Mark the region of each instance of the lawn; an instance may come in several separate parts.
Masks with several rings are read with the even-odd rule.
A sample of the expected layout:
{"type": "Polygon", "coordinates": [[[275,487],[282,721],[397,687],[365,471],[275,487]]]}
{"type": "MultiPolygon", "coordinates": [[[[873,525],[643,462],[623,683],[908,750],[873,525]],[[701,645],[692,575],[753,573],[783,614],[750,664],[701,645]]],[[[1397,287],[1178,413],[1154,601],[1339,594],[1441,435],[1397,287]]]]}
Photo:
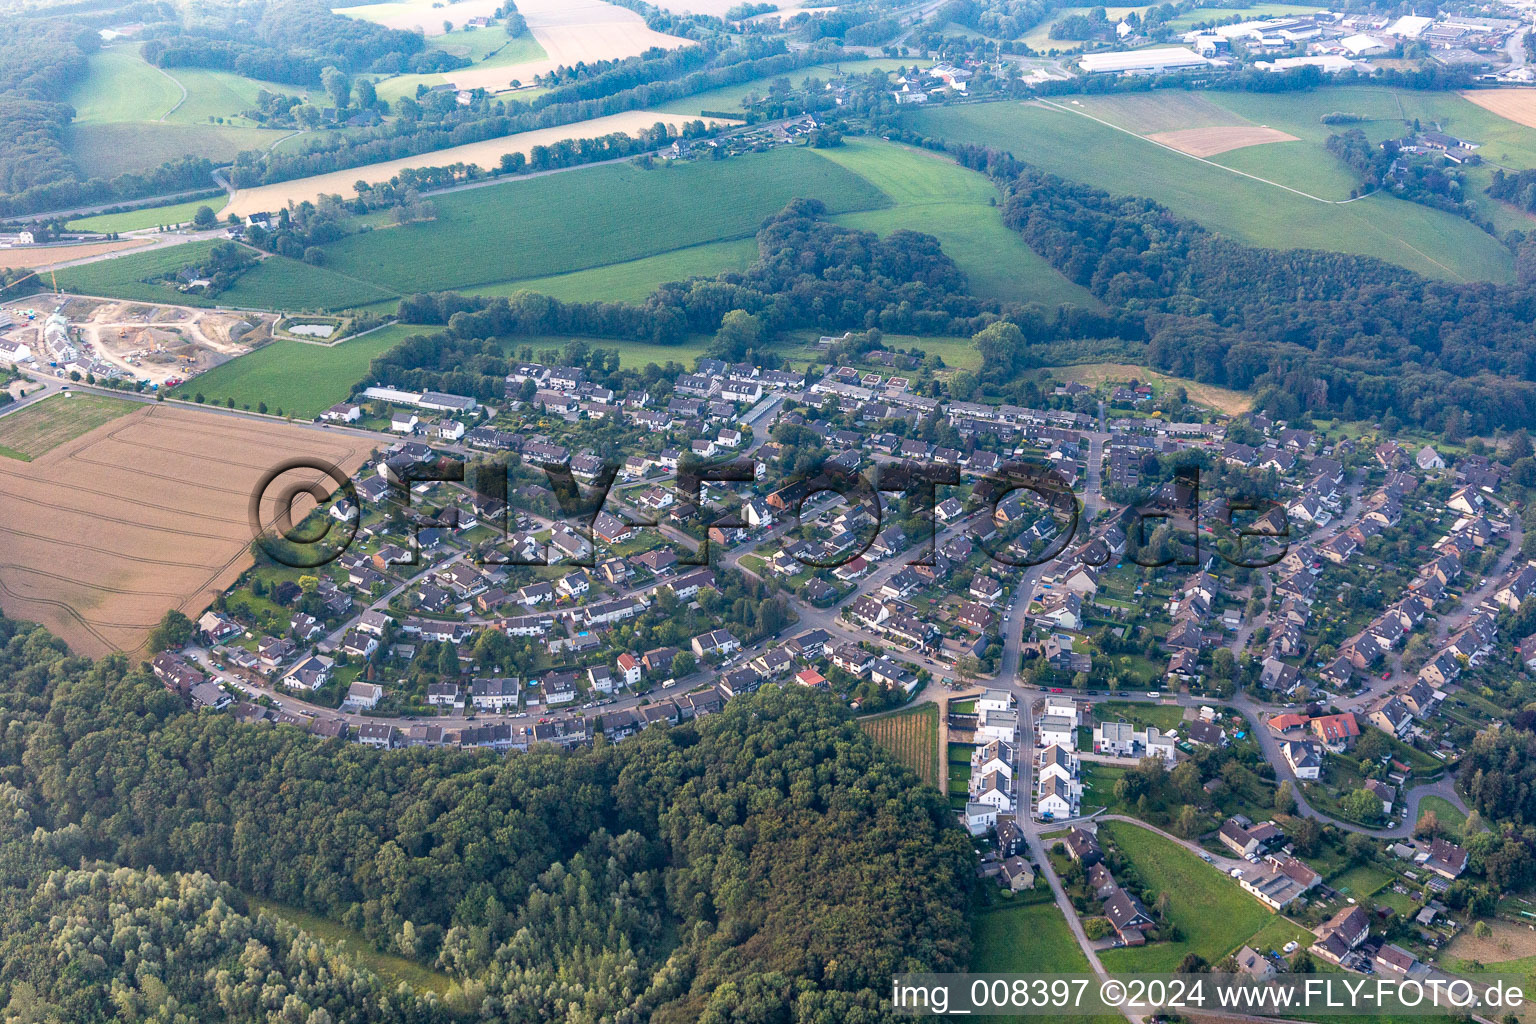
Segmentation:
{"type": "Polygon", "coordinates": [[[822,199],[832,213],[877,208],[890,201],[869,182],[803,148],[785,149],[727,160],[658,165],[649,171],[624,162],[436,196],[436,220],[352,235],[328,247],[328,267],[400,294],[520,281],[621,263],[712,242],[753,237],[764,219],[798,196],[822,199]]]}
{"type": "Polygon", "coordinates": [[[1094,711],[1096,719],[1100,721],[1130,721],[1139,729],[1154,726],[1165,733],[1179,729],[1183,722],[1183,708],[1178,706],[1107,701],[1096,705],[1094,711]]]}
{"type": "MultiPolygon", "coordinates": [[[[1073,97],[1057,97],[1052,107],[1034,103],[1002,102],[945,107],[912,114],[912,128],[952,141],[990,145],[1007,149],[1043,169],[1117,194],[1147,196],[1212,230],[1253,245],[1286,248],[1317,248],[1378,257],[1427,275],[1444,279],[1509,281],[1512,276],[1512,256],[1498,240],[1455,215],[1381,195],[1348,204],[1324,203],[1189,157],[1073,111],[1073,97]]],[[[1264,116],[1255,105],[1246,119],[1286,129],[1289,125],[1264,116]]],[[[1281,143],[1257,148],[1271,150],[1300,143],[1281,143]]],[[[1318,95],[1331,97],[1342,90],[1319,90],[1318,95]]],[[[1238,107],[1231,96],[1219,96],[1220,101],[1238,107]]],[[[1240,150],[1221,155],[1235,161],[1240,150]]],[[[1334,169],[1323,171],[1333,181],[1334,169]]],[[[1272,107],[1281,101],[1266,97],[1272,107]]],[[[1280,183],[1300,187],[1294,180],[1280,183]]]]}
{"type": "Polygon", "coordinates": [[[70,230],[101,232],[124,232],[190,222],[200,207],[207,206],[217,213],[228,203],[228,196],[218,195],[165,206],[152,207],[124,212],[94,215],[71,221],[67,225],[70,230]]]}
{"type": "Polygon", "coordinates": [[[938,707],[932,703],[881,716],[860,721],[861,728],[880,745],[889,751],[930,785],[938,786],[940,764],[938,707]]]}
{"type": "Polygon", "coordinates": [[[300,419],[313,419],[327,408],[346,399],[354,385],[366,378],[371,361],[410,335],[430,329],[406,325],[390,325],[333,346],[278,340],[197,376],[175,392],[173,397],[190,398],[201,392],[210,404],[223,405],[228,398],[234,398],[237,407],[255,409],[264,401],[270,412],[288,414],[300,419]]]}
{"type": "Polygon", "coordinates": [[[1216,868],[1202,861],[1188,850],[1141,827],[1122,822],[1106,822],[1102,829],[1135,866],[1144,885],[1155,893],[1167,893],[1172,901],[1170,916],[1182,934],[1180,941],[1152,943],[1144,947],[1107,950],[1100,956],[1109,972],[1172,972],[1191,951],[1213,962],[1234,951],[1272,922],[1272,913],[1216,868]]]}
{"type": "Polygon", "coordinates": [[[1082,805],[1085,812],[1102,806],[1113,813],[1122,813],[1127,810],[1114,792],[1114,785],[1125,773],[1127,769],[1122,766],[1085,761],[1082,765],[1082,774],[1084,785],[1082,805]]]}
{"type": "Polygon", "coordinates": [[[1372,864],[1361,864],[1350,868],[1329,880],[1329,886],[1358,900],[1363,900],[1390,883],[1393,877],[1391,873],[1382,868],[1372,864]]]}
{"type": "Polygon", "coordinates": [[[971,292],[982,297],[1019,302],[1035,301],[1052,306],[1068,303],[1095,309],[1099,304],[1087,290],[1067,280],[1002,222],[998,191],[988,179],[938,154],[873,140],[847,139],[842,146],[814,152],[861,176],[889,197],[893,205],[882,209],[848,214],[835,218],[839,223],[884,235],[903,228],[936,236],[946,252],[968,276],[971,292]]]}
{"type": "Polygon", "coordinates": [[[282,919],[332,946],[344,946],[346,952],[360,965],[394,982],[403,982],[415,989],[444,994],[453,980],[449,976],[401,956],[377,951],[362,934],[330,919],[286,905],[247,895],[252,913],[264,912],[282,919]]]}
{"type": "Polygon", "coordinates": [[[56,394],[0,418],[0,456],[26,461],[30,461],[110,421],[140,408],[140,403],[85,393],[56,394]]]}
{"type": "Polygon", "coordinates": [[[1426,795],[1420,799],[1418,814],[1422,817],[1425,812],[1433,812],[1442,827],[1459,832],[1465,824],[1467,816],[1447,799],[1436,795],[1426,795]]]}

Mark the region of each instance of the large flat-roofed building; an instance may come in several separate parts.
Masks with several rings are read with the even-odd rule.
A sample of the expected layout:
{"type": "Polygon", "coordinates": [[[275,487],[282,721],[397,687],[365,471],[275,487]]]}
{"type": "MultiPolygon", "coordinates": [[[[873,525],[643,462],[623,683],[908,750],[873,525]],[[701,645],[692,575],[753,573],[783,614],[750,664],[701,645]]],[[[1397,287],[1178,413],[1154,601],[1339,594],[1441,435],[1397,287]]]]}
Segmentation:
{"type": "Polygon", "coordinates": [[[1130,51],[1123,51],[1089,54],[1082,57],[1079,62],[1080,67],[1087,73],[1119,73],[1142,74],[1208,66],[1211,62],[1187,47],[1164,47],[1130,51]]]}

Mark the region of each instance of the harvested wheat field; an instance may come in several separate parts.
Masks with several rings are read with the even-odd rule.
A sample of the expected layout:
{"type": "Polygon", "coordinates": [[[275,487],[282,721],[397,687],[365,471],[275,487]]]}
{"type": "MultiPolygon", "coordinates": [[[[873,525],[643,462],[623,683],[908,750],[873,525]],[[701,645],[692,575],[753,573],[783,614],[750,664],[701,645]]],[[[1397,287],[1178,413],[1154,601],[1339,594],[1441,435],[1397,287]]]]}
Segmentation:
{"type": "Polygon", "coordinates": [[[669,49],[691,44],[688,40],[653,31],[635,11],[599,0],[519,0],[517,7],[527,22],[529,30],[545,51],[547,59],[500,67],[467,68],[446,73],[447,79],[461,89],[485,88],[491,91],[506,90],[512,78],[526,83],[559,67],[633,57],[653,47],[669,49]]]}
{"type": "Polygon", "coordinates": [[[11,248],[0,248],[0,269],[22,269],[49,266],[98,256],[108,253],[151,244],[146,239],[125,239],[123,240],[73,245],[43,246],[30,246],[11,248]]]}
{"type": "Polygon", "coordinates": [[[1503,88],[1487,90],[1462,91],[1459,95],[1471,102],[1503,118],[1528,127],[1536,128],[1536,92],[1528,89],[1503,88]]]}
{"type": "MultiPolygon", "coordinates": [[[[275,184],[237,191],[223,212],[241,215],[280,208],[289,204],[316,199],[323,194],[355,195],[355,182],[383,183],[407,168],[438,167],[460,162],[491,168],[497,166],[503,154],[517,152],[527,155],[537,145],[550,145],[561,140],[597,138],[616,133],[634,134],[659,122],[676,129],[693,118],[650,111],[631,111],[553,128],[541,129],[430,152],[419,155],[275,184]]],[[[716,119],[703,119],[711,123],[735,123],[716,119]]]]}
{"type": "Polygon", "coordinates": [[[1204,158],[1247,147],[1278,142],[1300,141],[1296,137],[1275,129],[1262,126],[1205,127],[1155,133],[1145,137],[1188,155],[1204,158]]]}
{"type": "MultiPolygon", "coordinates": [[[[40,622],[68,641],[75,652],[95,657],[118,649],[141,655],[150,629],[173,607],[195,617],[251,563],[248,505],[253,489],[277,462],[297,455],[324,459],[350,475],[362,464],[371,446],[364,440],[295,426],[160,405],[144,404],[26,462],[0,458],[0,607],[8,616],[40,622]]],[[[261,509],[264,521],[276,515],[271,499],[261,509]]],[[[13,413],[22,417],[45,402],[13,413]]]]}

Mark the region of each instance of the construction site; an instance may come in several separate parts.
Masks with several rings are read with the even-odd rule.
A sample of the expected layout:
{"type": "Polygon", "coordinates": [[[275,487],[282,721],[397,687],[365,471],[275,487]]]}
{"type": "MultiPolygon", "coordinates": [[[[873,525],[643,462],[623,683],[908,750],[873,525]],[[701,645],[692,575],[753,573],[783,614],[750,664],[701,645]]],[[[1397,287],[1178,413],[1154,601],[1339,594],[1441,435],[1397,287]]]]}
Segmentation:
{"type": "Polygon", "coordinates": [[[25,346],[36,368],[139,380],[155,386],[175,386],[271,339],[274,317],[265,314],[221,312],[180,306],[57,295],[33,295],[26,299],[0,305],[0,339],[25,346]]]}

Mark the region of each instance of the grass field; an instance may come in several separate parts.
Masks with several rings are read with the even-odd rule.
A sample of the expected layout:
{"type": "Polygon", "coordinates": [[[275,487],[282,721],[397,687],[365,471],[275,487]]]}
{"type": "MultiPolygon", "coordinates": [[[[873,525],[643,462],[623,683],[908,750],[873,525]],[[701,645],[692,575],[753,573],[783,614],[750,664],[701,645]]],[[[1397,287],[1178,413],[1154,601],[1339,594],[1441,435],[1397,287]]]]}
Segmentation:
{"type": "MultiPolygon", "coordinates": [[[[954,141],[988,144],[1008,149],[1045,170],[1120,194],[1146,196],[1213,230],[1250,244],[1281,248],[1319,248],[1379,257],[1430,276],[1454,280],[1511,280],[1512,260],[1509,251],[1496,239],[1455,215],[1380,195],[1347,204],[1324,203],[1165,148],[1074,111],[1070,96],[1052,100],[1066,109],[1028,103],[969,104],[912,114],[912,125],[919,130],[954,141]]],[[[1292,130],[1301,117],[1280,118],[1277,108],[1292,100],[1269,95],[1262,106],[1233,110],[1250,121],[1286,130],[1303,142],[1277,143],[1221,154],[1233,164],[1293,146],[1303,152],[1318,133],[1292,130]]],[[[1293,188],[1305,166],[1288,156],[1273,180],[1293,188]]],[[[1348,90],[1319,90],[1307,102],[1348,105],[1348,90]]],[[[1203,96],[1238,109],[1233,96],[1208,93],[1203,96]]]]}
{"type": "Polygon", "coordinates": [[[583,270],[477,288],[475,293],[485,295],[509,295],[522,290],[536,291],[569,302],[603,301],[640,303],[663,283],[682,281],[694,276],[712,276],[728,270],[745,270],[758,255],[755,239],[744,238],[702,244],[625,262],[583,270]]]}
{"type": "Polygon", "coordinates": [[[112,177],[124,173],[154,169],[165,162],[185,156],[204,157],[216,163],[229,163],[243,150],[264,149],[288,133],[284,131],[222,125],[194,125],[151,122],[73,123],[63,131],[62,138],[70,155],[88,176],[112,177]]]}
{"type": "Polygon", "coordinates": [[[1183,708],[1177,706],[1144,704],[1133,702],[1103,702],[1096,706],[1094,712],[1096,718],[1101,721],[1127,720],[1142,729],[1151,726],[1166,732],[1179,729],[1183,721],[1183,708]]]}
{"type": "Polygon", "coordinates": [[[416,989],[435,992],[442,996],[453,980],[448,976],[401,956],[378,952],[362,934],[334,921],[300,909],[247,895],[252,911],[265,912],[282,919],[330,945],[343,946],[346,952],[356,963],[394,982],[403,982],[416,989]]]}
{"type": "Polygon", "coordinates": [[[1447,799],[1434,795],[1428,795],[1421,798],[1418,812],[1420,816],[1427,812],[1434,812],[1440,825],[1444,828],[1459,832],[1466,823],[1467,816],[1447,799]]]}
{"type": "Polygon", "coordinates": [[[0,418],[0,456],[25,461],[31,461],[47,452],[139,407],[139,403],[84,393],[54,395],[0,418]]]}
{"type": "Polygon", "coordinates": [[[143,60],[139,55],[137,43],[106,48],[88,58],[86,74],[68,94],[65,101],[76,109],[75,123],[108,123],[138,121],[156,121],[165,116],[181,100],[181,91],[175,80],[143,60]]]}
{"type": "MultiPolygon", "coordinates": [[[[1091,968],[1054,901],[978,912],[972,916],[972,952],[969,970],[977,974],[1088,973],[1091,968]]],[[[1123,1017],[1056,1015],[1054,1020],[1069,1024],[1123,1024],[1123,1017]]],[[[986,1024],[1001,1024],[1020,1020],[1018,1016],[973,1018],[986,1024]]]]}
{"type": "Polygon", "coordinates": [[[939,721],[937,704],[927,704],[917,707],[860,721],[861,728],[879,744],[891,752],[903,763],[910,767],[929,785],[937,786],[939,782],[939,721]]]}
{"type": "Polygon", "coordinates": [[[1135,866],[1145,886],[1157,893],[1167,893],[1171,901],[1170,915],[1183,937],[1177,942],[1154,942],[1144,947],[1107,950],[1100,956],[1109,972],[1172,972],[1186,955],[1193,952],[1212,962],[1235,950],[1273,921],[1272,913],[1216,868],[1200,860],[1190,851],[1145,829],[1122,822],[1108,822],[1102,827],[1135,866]]]}
{"type": "Polygon", "coordinates": [[[849,139],[842,146],[815,152],[860,176],[888,195],[893,205],[877,210],[847,214],[836,218],[839,223],[884,235],[903,228],[936,236],[945,251],[967,275],[972,292],[982,297],[1021,302],[1036,301],[1052,306],[1069,303],[1096,309],[1099,303],[1086,290],[1068,281],[1003,223],[996,188],[983,176],[966,169],[941,155],[873,140],[849,139]]]}
{"type": "Polygon", "coordinates": [[[286,257],[270,255],[238,278],[230,288],[211,298],[181,292],[160,277],[200,261],[217,242],[205,240],[67,268],[58,273],[59,285],[66,290],[93,295],[204,306],[216,305],[281,310],[327,310],[369,304],[393,298],[395,293],[324,267],[314,267],[286,257]]]}
{"type": "Polygon", "coordinates": [[[391,298],[394,293],[369,282],[356,279],[325,267],[318,267],[281,256],[267,256],[254,268],[241,275],[232,286],[215,298],[220,305],[282,310],[328,310],[359,306],[391,298]]]}
{"type": "Polygon", "coordinates": [[[711,242],[751,237],[764,219],[796,197],[821,198],[834,213],[874,208],[890,202],[880,191],[860,177],[803,149],[782,149],[727,161],[705,161],[643,170],[629,164],[613,164],[436,196],[436,220],[350,236],[328,248],[328,267],[401,294],[513,282],[622,263],[711,242]]]}
{"type": "Polygon", "coordinates": [[[1251,409],[1253,402],[1252,395],[1183,378],[1169,376],[1145,367],[1123,363],[1086,363],[1073,365],[1049,367],[1052,378],[1061,381],[1076,381],[1096,385],[1112,380],[1127,380],[1133,378],[1184,388],[1191,402],[1209,407],[1230,415],[1239,415],[1251,409]]]}
{"type": "Polygon", "coordinates": [[[1180,31],[1187,30],[1198,24],[1205,24],[1216,21],[1243,20],[1286,16],[1314,12],[1321,9],[1315,6],[1283,3],[1258,3],[1246,6],[1228,8],[1224,7],[1198,7],[1165,22],[1168,27],[1180,31]]]}
{"type": "Polygon", "coordinates": [[[67,226],[71,230],[99,232],[123,232],[191,222],[200,207],[207,206],[217,213],[227,204],[227,196],[219,195],[170,205],[146,208],[118,213],[93,215],[70,221],[67,226]]]}
{"type": "Polygon", "coordinates": [[[209,404],[222,405],[231,397],[238,408],[256,409],[263,401],[274,415],[279,410],[300,419],[313,419],[326,409],[348,397],[353,385],[365,379],[371,361],[410,335],[431,329],[393,324],[330,347],[280,339],[196,377],[174,392],[174,397],[191,398],[202,392],[209,404]]]}
{"type": "Polygon", "coordinates": [[[1391,873],[1374,865],[1362,864],[1350,868],[1328,881],[1329,885],[1348,896],[1363,900],[1390,883],[1393,877],[1391,873]]]}

